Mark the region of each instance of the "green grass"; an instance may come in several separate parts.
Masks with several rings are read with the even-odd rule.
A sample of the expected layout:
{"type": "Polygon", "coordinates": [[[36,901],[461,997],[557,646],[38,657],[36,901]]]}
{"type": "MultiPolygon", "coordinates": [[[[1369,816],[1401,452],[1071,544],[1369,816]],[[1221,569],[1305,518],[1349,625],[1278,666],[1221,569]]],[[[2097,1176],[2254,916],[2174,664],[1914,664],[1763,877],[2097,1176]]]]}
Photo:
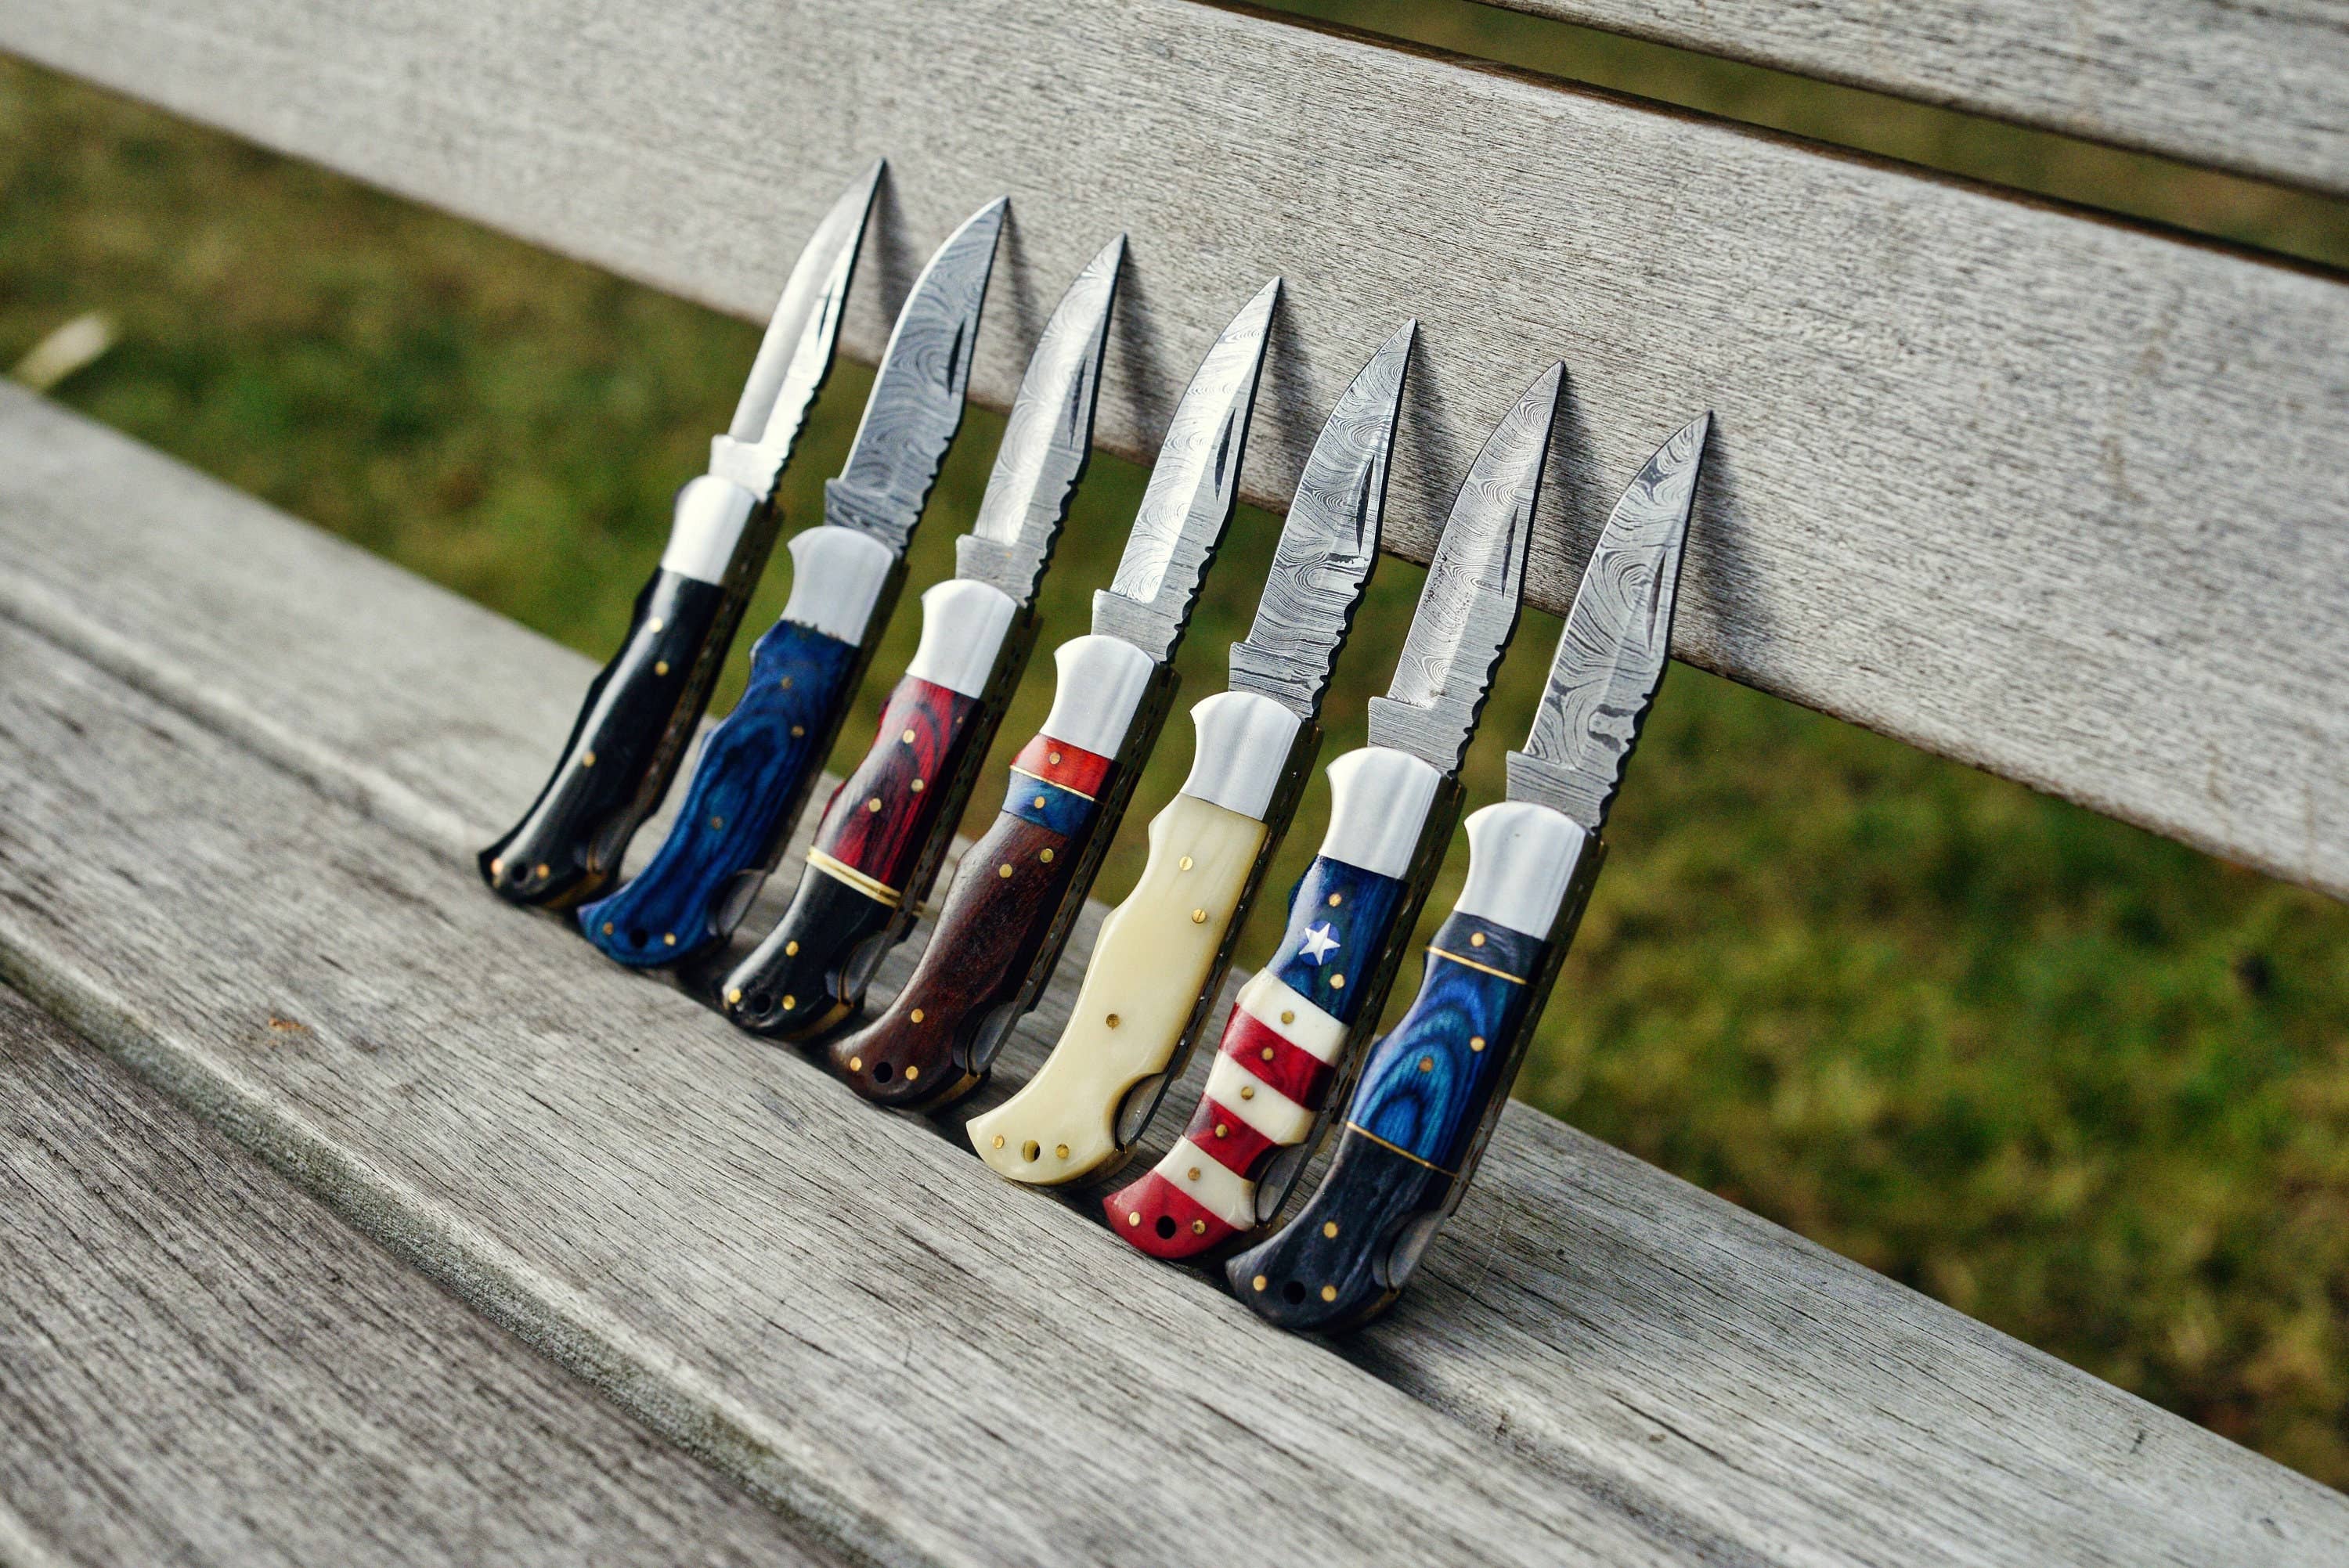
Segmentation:
{"type": "MultiPolygon", "coordinates": [[[[1666,686],[1610,831],[1615,852],[1518,1092],[1574,1123],[2046,1349],[2339,1486],[2349,1473],[2349,909],[1685,667],[1666,686]]],[[[698,468],[750,359],[755,330],[28,67],[0,62],[0,364],[86,310],[115,319],[119,346],[57,389],[64,401],[601,658],[661,545],[673,487],[698,468]]],[[[1139,495],[1140,471],[1103,459],[1090,475],[1046,595],[1047,644],[1081,629],[1139,495]]],[[[1220,687],[1225,646],[1245,629],[1274,524],[1244,512],[1183,659],[1194,696],[1220,687]]],[[[1361,741],[1362,701],[1381,686],[1420,574],[1387,562],[1334,689],[1330,755],[1361,741]]],[[[1469,765],[1473,802],[1498,796],[1501,754],[1525,729],[1557,623],[1529,614],[1469,765]]],[[[952,537],[970,517],[1001,425],[974,412],[947,466],[913,565],[917,588],[948,570],[952,537]]],[[[802,521],[845,447],[869,375],[841,367],[783,498],[802,521]]],[[[1154,765],[1102,887],[1113,896],[1136,872],[1142,824],[1179,782],[1189,748],[1178,732],[1154,765]]],[[[1284,887],[1309,856],[1325,799],[1317,790],[1272,885],[1284,887]]],[[[1032,731],[1050,696],[1038,671],[1005,733],[1032,731]]],[[[902,665],[916,630],[909,601],[879,667],[902,665]]],[[[1243,953],[1261,954],[1277,923],[1268,912],[1243,953]]],[[[870,735],[872,693],[848,746],[870,735]]],[[[752,624],[780,607],[770,583],[752,624]]]]}

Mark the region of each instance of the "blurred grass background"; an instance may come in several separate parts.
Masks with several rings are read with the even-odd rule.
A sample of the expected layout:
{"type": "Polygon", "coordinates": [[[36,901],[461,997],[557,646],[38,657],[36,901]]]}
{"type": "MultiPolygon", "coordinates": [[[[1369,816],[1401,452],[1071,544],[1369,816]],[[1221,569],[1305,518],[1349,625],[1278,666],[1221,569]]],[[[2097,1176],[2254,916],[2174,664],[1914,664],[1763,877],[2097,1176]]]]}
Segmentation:
{"type": "MultiPolygon", "coordinates": [[[[1517,1093],[1592,1132],[2057,1355],[2339,1487],[2349,1470],[2349,908],[1683,666],[1669,680],[1609,831],[1615,850],[1517,1093]]],[[[29,67],[0,59],[0,363],[11,363],[67,321],[101,312],[118,341],[53,396],[601,659],[662,547],[672,493],[728,417],[758,330],[29,67]]],[[[1468,5],[1302,0],[1286,6],[2339,264],[2349,253],[2343,205],[1468,5]]],[[[1121,545],[1143,473],[1097,459],[1043,595],[1048,645],[1080,629],[1121,545]]],[[[1331,694],[1327,758],[1361,742],[1363,701],[1383,686],[1422,573],[1385,562],[1331,694]]],[[[1222,686],[1226,645],[1244,633],[1277,522],[1244,511],[1182,658],[1192,697],[1222,686]]],[[[1468,764],[1472,806],[1499,797],[1502,754],[1527,725],[1557,623],[1529,613],[1468,764]]],[[[915,547],[914,589],[950,573],[952,539],[974,514],[1001,422],[973,410],[915,547]]],[[[841,365],[781,495],[791,517],[811,520],[853,432],[871,373],[841,365]]],[[[1180,783],[1190,748],[1178,725],[1147,778],[1100,891],[1114,899],[1138,873],[1143,825],[1180,783]]],[[[1041,720],[1050,685],[1040,660],[1006,725],[996,764],[1041,720]]],[[[1284,889],[1310,857],[1327,800],[1318,786],[1268,886],[1284,889]]],[[[910,593],[875,669],[902,668],[918,628],[910,593]]],[[[870,739],[880,680],[845,728],[840,768],[870,739]]],[[[1241,950],[1253,963],[1280,924],[1268,906],[1241,950]]],[[[762,627],[784,596],[777,571],[747,623],[762,627]]],[[[1462,867],[1456,851],[1429,919],[1447,908],[1462,867]]]]}

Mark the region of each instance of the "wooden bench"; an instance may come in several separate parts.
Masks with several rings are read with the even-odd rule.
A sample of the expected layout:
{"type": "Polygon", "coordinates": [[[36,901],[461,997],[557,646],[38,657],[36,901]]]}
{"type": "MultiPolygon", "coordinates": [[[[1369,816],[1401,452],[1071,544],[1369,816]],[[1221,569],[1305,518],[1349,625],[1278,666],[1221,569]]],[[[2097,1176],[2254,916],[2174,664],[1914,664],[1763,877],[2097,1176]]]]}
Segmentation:
{"type": "MultiPolygon", "coordinates": [[[[1526,1109],[1510,1108],[1476,1190],[1393,1315],[1338,1345],[1271,1334],[1204,1278],[1134,1256],[1085,1204],[980,1179],[954,1126],[875,1114],[819,1072],[483,893],[469,858],[539,782],[589,670],[582,658],[26,393],[0,390],[0,1114],[8,1123],[0,1298],[36,1305],[0,1367],[0,1558],[1100,1560],[2225,1563],[2340,1562],[2349,1501],[1526,1109]]],[[[1556,608],[1604,495],[1683,408],[1720,415],[1675,649],[1685,658],[2336,893],[2348,892],[2349,291],[2334,277],[1716,123],[1190,0],[590,7],[547,0],[318,7],[291,0],[0,0],[0,45],[681,293],[754,315],[840,177],[877,150],[897,169],[847,343],[869,356],[916,260],[962,211],[1009,187],[1019,222],[973,386],[999,406],[1040,315],[1106,221],[1133,233],[1132,286],[1100,420],[1107,446],[1143,454],[1226,304],[1273,269],[1292,285],[1247,483],[1277,505],[1367,323],[1418,314],[1425,348],[1390,511],[1398,552],[1423,559],[1442,497],[1535,354],[1561,353],[1575,371],[1563,488],[1532,593],[1556,608]]],[[[1955,26],[2032,33],[2025,7],[1930,4],[1863,54],[1835,44],[1871,6],[1814,8],[1811,38],[1726,6],[1683,40],[2337,190],[2349,77],[2336,26],[2229,11],[2225,69],[2179,53],[2202,8],[2144,0],[2099,47],[2133,90],[2069,119],[2060,83],[1955,26]],[[2287,126],[2263,116],[2262,60],[2301,84],[2287,126]]],[[[1016,1085],[1058,1028],[1065,983],[1007,1055],[1016,1085]]],[[[1526,5],[1623,26],[1637,6],[1526,5]]]]}

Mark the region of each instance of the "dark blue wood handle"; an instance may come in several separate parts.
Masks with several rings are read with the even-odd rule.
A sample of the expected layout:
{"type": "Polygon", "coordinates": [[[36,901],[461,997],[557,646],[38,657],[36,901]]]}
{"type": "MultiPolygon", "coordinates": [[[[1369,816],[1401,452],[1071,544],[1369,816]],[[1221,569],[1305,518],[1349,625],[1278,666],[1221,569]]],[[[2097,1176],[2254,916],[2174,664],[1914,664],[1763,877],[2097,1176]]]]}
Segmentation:
{"type": "Polygon", "coordinates": [[[1475,916],[1454,912],[1432,943],[1421,991],[1402,1022],[1375,1046],[1348,1108],[1338,1153],[1318,1192],[1281,1233],[1231,1260],[1226,1270],[1237,1292],[1261,1315],[1287,1328],[1340,1329],[1374,1314],[1398,1291],[1428,1227],[1440,1218],[1497,1095],[1505,1094],[1547,971],[1548,943],[1475,916]]]}
{"type": "Polygon", "coordinates": [[[836,732],[858,661],[858,647],[793,622],[779,621],[753,648],[748,688],[734,711],[710,732],[695,766],[685,800],[667,839],[647,868],[610,897],[583,907],[578,916],[587,939],[619,963],[641,966],[671,964],[728,935],[777,857],[836,732]]]}

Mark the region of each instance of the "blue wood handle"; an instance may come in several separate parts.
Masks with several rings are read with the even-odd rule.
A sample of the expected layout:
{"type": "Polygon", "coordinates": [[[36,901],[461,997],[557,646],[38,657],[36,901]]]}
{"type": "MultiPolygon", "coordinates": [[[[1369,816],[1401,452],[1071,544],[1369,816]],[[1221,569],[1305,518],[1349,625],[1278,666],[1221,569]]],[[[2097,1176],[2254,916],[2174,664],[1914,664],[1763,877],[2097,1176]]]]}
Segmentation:
{"type": "Polygon", "coordinates": [[[698,756],[685,800],[667,839],[647,868],[611,896],[583,907],[578,916],[586,937],[615,961],[640,967],[673,963],[728,935],[759,882],[771,870],[837,728],[858,660],[858,647],[792,621],[779,621],[753,647],[748,688],[734,711],[710,732],[698,756]]]}
{"type": "Polygon", "coordinates": [[[1549,943],[1474,915],[1454,912],[1431,943],[1422,989],[1402,1020],[1374,1047],[1345,1115],[1338,1153],[1318,1192],[1280,1233],[1226,1265],[1234,1288],[1258,1314],[1287,1327],[1324,1330],[1347,1326],[1378,1312],[1399,1289],[1422,1241],[1442,1215],[1497,1095],[1506,1094],[1516,1061],[1519,1036],[1529,1027],[1548,966],[1549,943]]]}

